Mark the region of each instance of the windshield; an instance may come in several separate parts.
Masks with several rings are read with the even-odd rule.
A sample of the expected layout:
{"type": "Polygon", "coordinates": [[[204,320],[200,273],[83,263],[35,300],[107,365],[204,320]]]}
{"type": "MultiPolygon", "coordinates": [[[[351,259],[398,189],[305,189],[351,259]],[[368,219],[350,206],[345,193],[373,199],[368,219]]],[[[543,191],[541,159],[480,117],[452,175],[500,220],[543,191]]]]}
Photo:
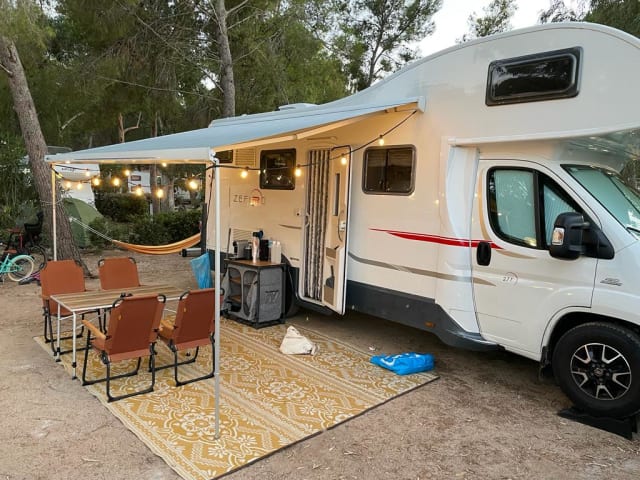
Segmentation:
{"type": "Polygon", "coordinates": [[[590,166],[566,166],[565,169],[606,209],[626,228],[640,239],[640,195],[637,190],[625,183],[615,172],[590,166]]]}

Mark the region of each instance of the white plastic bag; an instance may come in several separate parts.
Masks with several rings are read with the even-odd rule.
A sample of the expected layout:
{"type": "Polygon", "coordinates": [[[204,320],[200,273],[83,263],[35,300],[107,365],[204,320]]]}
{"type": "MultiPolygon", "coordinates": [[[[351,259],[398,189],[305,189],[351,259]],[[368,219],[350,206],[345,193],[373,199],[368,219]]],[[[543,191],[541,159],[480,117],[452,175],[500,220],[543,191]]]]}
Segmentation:
{"type": "Polygon", "coordinates": [[[299,333],[295,327],[289,326],[280,347],[280,351],[285,354],[308,354],[315,355],[318,348],[316,344],[315,344],[299,333]]]}

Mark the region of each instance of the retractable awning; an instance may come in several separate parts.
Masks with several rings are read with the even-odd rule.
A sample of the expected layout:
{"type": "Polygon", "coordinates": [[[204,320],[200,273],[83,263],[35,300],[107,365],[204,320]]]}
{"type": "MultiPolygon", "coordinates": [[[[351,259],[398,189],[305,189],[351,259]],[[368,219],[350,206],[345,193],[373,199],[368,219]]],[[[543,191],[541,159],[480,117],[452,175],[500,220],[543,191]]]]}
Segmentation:
{"type": "Polygon", "coordinates": [[[174,162],[202,163],[209,161],[211,148],[217,151],[304,138],[337,128],[344,125],[358,121],[366,117],[386,112],[410,110],[424,110],[424,99],[420,97],[380,102],[371,104],[347,105],[340,101],[318,106],[305,106],[272,112],[234,117],[214,121],[209,127],[175,134],[95,148],[46,156],[45,161],[52,163],[143,163],[174,162]]]}

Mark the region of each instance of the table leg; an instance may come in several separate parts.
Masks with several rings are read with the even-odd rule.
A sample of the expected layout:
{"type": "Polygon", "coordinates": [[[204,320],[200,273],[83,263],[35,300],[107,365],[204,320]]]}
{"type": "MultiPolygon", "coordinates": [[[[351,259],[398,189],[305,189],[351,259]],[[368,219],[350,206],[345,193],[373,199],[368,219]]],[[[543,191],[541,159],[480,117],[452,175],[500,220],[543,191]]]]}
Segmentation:
{"type": "Polygon", "coordinates": [[[61,342],[60,338],[61,322],[61,308],[60,304],[58,304],[57,309],[57,319],[56,326],[57,324],[56,333],[56,362],[60,362],[61,360],[60,355],[61,357],[61,342]]]}
{"type": "Polygon", "coordinates": [[[76,345],[77,341],[76,339],[77,319],[77,315],[74,310],[73,315],[72,323],[73,321],[72,330],[72,362],[73,374],[72,378],[75,379],[77,378],[76,373],[76,364],[77,366],[76,357],[76,345]]]}

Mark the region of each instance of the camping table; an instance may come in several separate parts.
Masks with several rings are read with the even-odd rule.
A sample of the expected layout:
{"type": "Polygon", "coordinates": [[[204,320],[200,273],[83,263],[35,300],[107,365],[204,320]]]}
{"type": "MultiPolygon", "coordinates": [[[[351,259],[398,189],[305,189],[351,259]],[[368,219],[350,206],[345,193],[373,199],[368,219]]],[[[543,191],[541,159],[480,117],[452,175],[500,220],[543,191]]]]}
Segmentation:
{"type": "Polygon", "coordinates": [[[160,285],[148,285],[123,289],[88,291],[83,292],[52,295],[50,298],[58,303],[58,310],[56,356],[58,361],[60,358],[60,319],[61,307],[65,308],[72,313],[72,320],[73,324],[72,329],[72,362],[73,374],[72,378],[76,379],[76,339],[77,319],[78,315],[87,312],[111,308],[114,302],[124,293],[135,295],[140,295],[156,293],[164,295],[167,301],[177,300],[185,290],[169,285],[162,284],[160,285]]]}

